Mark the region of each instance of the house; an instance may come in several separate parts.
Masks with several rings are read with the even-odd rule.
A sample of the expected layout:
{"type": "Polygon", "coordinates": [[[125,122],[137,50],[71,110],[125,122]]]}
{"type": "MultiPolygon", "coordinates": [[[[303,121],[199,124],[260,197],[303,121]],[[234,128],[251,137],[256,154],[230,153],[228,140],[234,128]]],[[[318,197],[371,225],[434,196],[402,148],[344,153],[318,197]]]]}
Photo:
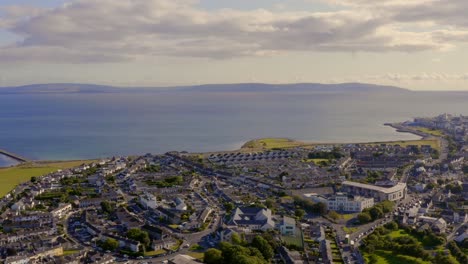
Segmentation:
{"type": "Polygon", "coordinates": [[[317,242],[321,242],[321,241],[325,240],[326,236],[325,235],[325,230],[323,226],[321,225],[315,225],[311,228],[310,235],[311,239],[312,239],[317,242]]]}
{"type": "Polygon", "coordinates": [[[61,218],[65,216],[66,214],[72,210],[72,205],[69,203],[65,203],[67,204],[61,204],[55,209],[51,211],[52,216],[56,218],[61,218]]]}
{"type": "Polygon", "coordinates": [[[15,203],[11,206],[11,209],[14,211],[22,211],[26,209],[26,208],[25,204],[21,201],[19,201],[15,203]]]}
{"type": "Polygon", "coordinates": [[[122,248],[127,248],[131,250],[133,252],[138,252],[140,247],[140,242],[115,235],[106,233],[106,234],[101,235],[101,241],[104,241],[110,238],[117,240],[119,243],[119,247],[122,248]]]}
{"type": "Polygon", "coordinates": [[[437,218],[424,216],[420,216],[419,219],[420,222],[429,224],[430,225],[432,230],[436,233],[444,233],[446,229],[447,225],[446,221],[442,218],[437,218]]]}
{"type": "Polygon", "coordinates": [[[374,198],[367,198],[359,196],[348,195],[345,193],[338,193],[328,199],[327,202],[328,209],[341,212],[362,212],[364,209],[372,207],[374,204],[374,198]]]}
{"type": "Polygon", "coordinates": [[[206,207],[200,215],[199,220],[200,224],[203,224],[208,218],[208,217],[211,213],[213,211],[212,208],[208,207],[206,207]]]}
{"type": "Polygon", "coordinates": [[[456,223],[464,223],[468,222],[468,213],[464,212],[454,212],[453,215],[453,221],[456,223]]]}
{"type": "Polygon", "coordinates": [[[301,264],[305,263],[302,259],[302,258],[301,254],[297,251],[289,251],[286,247],[282,246],[279,250],[279,252],[280,256],[284,263],[289,264],[301,264]]]}
{"type": "Polygon", "coordinates": [[[150,208],[152,209],[156,209],[158,206],[156,197],[152,194],[150,193],[146,193],[141,196],[140,197],[140,202],[146,209],[150,208]]]}
{"type": "Polygon", "coordinates": [[[173,237],[159,240],[153,240],[152,243],[151,247],[153,251],[164,249],[169,249],[177,245],[177,242],[173,237]]]}
{"type": "Polygon", "coordinates": [[[100,198],[88,198],[90,199],[86,199],[79,201],[79,207],[82,208],[93,207],[97,207],[101,205],[102,199],[100,198]]]}
{"type": "Polygon", "coordinates": [[[175,200],[176,207],[175,208],[176,210],[183,211],[187,210],[187,206],[183,200],[184,199],[182,199],[178,197],[175,200]]]}
{"type": "Polygon", "coordinates": [[[294,236],[296,232],[296,221],[295,219],[290,217],[284,216],[282,221],[280,225],[280,231],[282,235],[289,236],[294,236]]]}
{"type": "Polygon", "coordinates": [[[221,242],[231,242],[233,233],[237,233],[233,230],[228,228],[220,231],[218,231],[218,235],[220,239],[221,242]]]}
{"type": "Polygon", "coordinates": [[[229,224],[237,227],[245,232],[248,232],[256,230],[260,230],[264,231],[275,228],[275,224],[272,218],[272,213],[270,209],[261,208],[257,207],[239,207],[235,209],[232,219],[229,224]]]}

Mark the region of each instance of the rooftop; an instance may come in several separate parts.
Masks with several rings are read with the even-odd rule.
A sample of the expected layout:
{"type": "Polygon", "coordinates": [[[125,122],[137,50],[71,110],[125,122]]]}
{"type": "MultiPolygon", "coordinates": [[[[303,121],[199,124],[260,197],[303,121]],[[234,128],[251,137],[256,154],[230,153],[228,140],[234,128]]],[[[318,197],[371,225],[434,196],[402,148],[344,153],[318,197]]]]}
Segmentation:
{"type": "Polygon", "coordinates": [[[341,184],[345,185],[362,188],[377,191],[389,194],[400,190],[406,187],[406,183],[397,183],[395,186],[387,188],[378,186],[360,183],[356,182],[349,181],[345,181],[341,184]]]}

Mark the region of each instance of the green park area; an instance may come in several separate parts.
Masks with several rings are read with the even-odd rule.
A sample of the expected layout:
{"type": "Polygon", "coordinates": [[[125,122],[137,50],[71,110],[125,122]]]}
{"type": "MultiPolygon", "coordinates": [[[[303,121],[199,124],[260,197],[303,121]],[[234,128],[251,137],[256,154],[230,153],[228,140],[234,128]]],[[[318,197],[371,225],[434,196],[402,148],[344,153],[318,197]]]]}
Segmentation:
{"type": "Polygon", "coordinates": [[[440,137],[444,136],[444,135],[443,131],[434,129],[432,129],[424,127],[414,126],[409,127],[420,132],[427,134],[438,137],[440,137]]]}
{"type": "Polygon", "coordinates": [[[93,161],[81,161],[46,162],[32,162],[21,164],[17,166],[5,168],[0,168],[0,197],[2,197],[15,188],[19,184],[31,180],[31,177],[39,177],[61,169],[65,169],[75,167],[80,165],[84,163],[90,163],[93,161]]]}
{"type": "MultiPolygon", "coordinates": [[[[391,222],[382,227],[376,228],[374,232],[363,240],[363,244],[361,250],[367,263],[378,264],[392,264],[407,263],[411,264],[442,263],[459,263],[452,254],[448,250],[444,250],[445,241],[445,237],[434,233],[430,230],[419,230],[408,228],[399,228],[396,222],[391,222]]],[[[454,255],[461,258],[462,253],[459,253],[454,255]]]]}
{"type": "Polygon", "coordinates": [[[307,145],[306,143],[285,138],[262,138],[264,139],[260,139],[252,140],[246,143],[242,146],[242,149],[251,149],[260,150],[271,149],[290,148],[307,145]]]}
{"type": "Polygon", "coordinates": [[[440,141],[437,139],[423,139],[419,140],[415,140],[397,141],[379,142],[363,143],[363,144],[372,146],[384,144],[391,145],[399,145],[402,147],[406,147],[412,145],[419,146],[428,145],[432,148],[437,150],[440,151],[440,141]]]}

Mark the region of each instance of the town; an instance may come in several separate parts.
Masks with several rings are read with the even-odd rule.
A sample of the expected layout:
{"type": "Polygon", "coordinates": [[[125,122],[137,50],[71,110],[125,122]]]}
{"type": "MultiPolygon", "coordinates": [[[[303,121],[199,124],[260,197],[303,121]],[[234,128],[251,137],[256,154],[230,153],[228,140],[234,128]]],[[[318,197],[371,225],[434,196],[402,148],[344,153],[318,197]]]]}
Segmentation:
{"type": "Polygon", "coordinates": [[[171,263],[175,264],[206,263],[327,263],[433,263],[468,263],[468,117],[444,114],[436,117],[422,118],[391,125],[400,131],[419,135],[423,139],[414,141],[341,144],[298,144],[288,141],[271,143],[274,139],[250,142],[238,151],[205,153],[170,152],[163,154],[147,154],[140,156],[113,157],[54,172],[21,184],[0,200],[0,260],[7,264],[38,263],[171,263]]]}

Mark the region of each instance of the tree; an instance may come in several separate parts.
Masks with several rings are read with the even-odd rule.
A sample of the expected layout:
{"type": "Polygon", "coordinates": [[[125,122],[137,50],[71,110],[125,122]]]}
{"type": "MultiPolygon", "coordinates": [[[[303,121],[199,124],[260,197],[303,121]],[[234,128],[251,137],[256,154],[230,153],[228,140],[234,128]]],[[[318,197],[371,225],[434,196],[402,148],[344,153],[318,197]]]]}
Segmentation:
{"type": "Polygon", "coordinates": [[[108,238],[108,239],[104,241],[104,243],[100,246],[105,250],[115,251],[119,246],[119,242],[116,240],[112,238],[108,238]]]}
{"type": "Polygon", "coordinates": [[[263,256],[267,261],[273,258],[274,254],[273,248],[271,246],[268,242],[268,241],[263,238],[263,237],[256,235],[258,236],[255,236],[251,244],[252,246],[256,248],[261,252],[263,256]]]}
{"type": "Polygon", "coordinates": [[[134,229],[130,229],[127,233],[127,237],[134,240],[138,241],[144,245],[146,247],[148,247],[150,245],[151,241],[149,237],[149,234],[145,231],[143,231],[137,228],[132,228],[134,229]]]}
{"type": "Polygon", "coordinates": [[[227,203],[224,203],[224,206],[227,213],[230,213],[234,208],[234,204],[229,202],[225,202],[227,203]]]}
{"type": "Polygon", "coordinates": [[[383,216],[383,212],[381,208],[377,206],[372,207],[369,211],[370,215],[373,221],[374,220],[381,218],[383,216]]]}
{"type": "Polygon", "coordinates": [[[442,252],[438,252],[435,257],[435,262],[433,263],[442,264],[458,264],[458,261],[451,256],[450,255],[446,255],[442,252]]]}
{"type": "Polygon", "coordinates": [[[302,219],[304,217],[305,213],[306,212],[302,209],[296,209],[295,211],[295,215],[298,219],[302,219]]]}
{"type": "Polygon", "coordinates": [[[337,220],[340,216],[337,212],[332,210],[332,211],[329,212],[328,216],[334,220],[337,220]]]}
{"type": "Polygon", "coordinates": [[[274,205],[275,201],[273,199],[269,198],[267,200],[266,198],[265,205],[266,207],[270,209],[272,209],[274,205]]]}
{"type": "Polygon", "coordinates": [[[243,243],[243,242],[240,236],[238,235],[240,234],[234,233],[231,236],[231,242],[236,245],[242,245],[243,243]]]}
{"type": "Polygon", "coordinates": [[[326,204],[322,202],[319,202],[313,205],[313,209],[312,211],[321,215],[322,215],[326,214],[327,210],[327,206],[326,204]]]}
{"type": "Polygon", "coordinates": [[[359,213],[357,219],[358,217],[359,222],[363,224],[366,223],[370,222],[372,219],[371,215],[367,212],[366,212],[362,211],[364,212],[359,213]]]}
{"type": "Polygon", "coordinates": [[[385,229],[386,228],[390,230],[398,230],[398,224],[394,221],[391,222],[385,225],[385,229]]]}
{"type": "Polygon", "coordinates": [[[102,201],[101,204],[101,209],[105,212],[109,214],[113,212],[114,211],[114,207],[113,204],[108,201],[102,201]]]}
{"type": "Polygon", "coordinates": [[[207,250],[204,255],[204,263],[211,264],[215,264],[222,263],[223,258],[222,257],[222,251],[214,248],[211,248],[207,250]]]}

